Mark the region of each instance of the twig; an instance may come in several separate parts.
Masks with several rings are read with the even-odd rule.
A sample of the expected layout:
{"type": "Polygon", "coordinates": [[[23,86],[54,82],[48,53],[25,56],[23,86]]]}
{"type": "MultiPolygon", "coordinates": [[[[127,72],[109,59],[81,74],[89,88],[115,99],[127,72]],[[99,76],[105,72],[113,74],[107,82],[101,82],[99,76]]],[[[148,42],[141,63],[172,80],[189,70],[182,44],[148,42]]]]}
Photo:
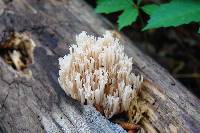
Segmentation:
{"type": "Polygon", "coordinates": [[[139,128],[140,126],[132,123],[121,121],[117,121],[118,124],[124,129],[131,130],[135,130],[139,128]]]}

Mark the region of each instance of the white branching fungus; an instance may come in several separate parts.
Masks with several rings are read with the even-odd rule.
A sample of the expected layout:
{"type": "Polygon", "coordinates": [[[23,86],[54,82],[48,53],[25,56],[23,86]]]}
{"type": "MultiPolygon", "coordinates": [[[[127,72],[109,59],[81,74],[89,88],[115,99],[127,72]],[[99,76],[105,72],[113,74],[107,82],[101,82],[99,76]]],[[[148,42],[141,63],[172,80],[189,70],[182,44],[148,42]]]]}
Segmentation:
{"type": "Polygon", "coordinates": [[[106,117],[109,118],[116,114],[124,111],[128,111],[130,103],[133,98],[135,94],[136,89],[139,88],[143,80],[142,76],[137,76],[132,72],[132,58],[128,58],[128,57],[124,52],[124,47],[120,44],[118,39],[113,37],[111,32],[107,31],[105,35],[101,38],[95,38],[94,36],[90,36],[83,32],[76,37],[77,44],[70,47],[70,53],[62,58],[59,58],[59,63],[60,67],[59,74],[59,82],[64,91],[73,98],[87,104],[96,105],[102,108],[106,117]]]}

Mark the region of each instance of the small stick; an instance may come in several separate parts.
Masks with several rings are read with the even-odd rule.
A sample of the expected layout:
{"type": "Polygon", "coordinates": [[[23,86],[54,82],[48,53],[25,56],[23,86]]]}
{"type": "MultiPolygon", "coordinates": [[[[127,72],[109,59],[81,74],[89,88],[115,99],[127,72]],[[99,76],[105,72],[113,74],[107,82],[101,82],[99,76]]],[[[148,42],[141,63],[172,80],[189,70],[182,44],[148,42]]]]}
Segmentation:
{"type": "Polygon", "coordinates": [[[123,129],[132,130],[138,129],[140,126],[132,123],[126,122],[117,122],[123,129]]]}
{"type": "Polygon", "coordinates": [[[128,130],[128,133],[136,133],[136,130],[128,130]]]}

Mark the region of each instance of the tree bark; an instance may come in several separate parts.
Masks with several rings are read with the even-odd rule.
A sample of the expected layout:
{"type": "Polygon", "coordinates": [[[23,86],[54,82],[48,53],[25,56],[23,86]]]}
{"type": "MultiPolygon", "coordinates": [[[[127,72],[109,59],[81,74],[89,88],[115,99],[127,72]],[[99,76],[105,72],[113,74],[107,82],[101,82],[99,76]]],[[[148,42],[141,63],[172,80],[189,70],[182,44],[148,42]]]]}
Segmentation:
{"type": "MultiPolygon", "coordinates": [[[[65,95],[64,91],[60,87],[57,80],[58,76],[58,58],[64,55],[68,52],[69,44],[74,43],[75,35],[84,30],[93,35],[101,35],[106,29],[113,29],[113,26],[102,17],[95,14],[93,10],[84,2],[80,0],[51,0],[47,1],[35,0],[18,0],[4,1],[0,0],[0,43],[4,42],[10,35],[13,31],[15,32],[28,34],[34,41],[36,45],[34,52],[34,63],[26,68],[33,73],[28,75],[14,69],[9,65],[5,63],[4,59],[0,57],[0,132],[89,132],[124,132],[124,130],[118,126],[111,123],[100,115],[93,107],[85,105],[85,106],[65,95]]],[[[140,94],[139,101],[145,101],[145,104],[148,108],[147,114],[140,122],[148,132],[196,132],[200,131],[200,104],[199,99],[171,76],[161,67],[154,61],[137,49],[131,41],[120,33],[121,44],[124,44],[126,53],[133,58],[134,66],[133,64],[134,71],[138,71],[143,74],[146,80],[140,94]]]]}

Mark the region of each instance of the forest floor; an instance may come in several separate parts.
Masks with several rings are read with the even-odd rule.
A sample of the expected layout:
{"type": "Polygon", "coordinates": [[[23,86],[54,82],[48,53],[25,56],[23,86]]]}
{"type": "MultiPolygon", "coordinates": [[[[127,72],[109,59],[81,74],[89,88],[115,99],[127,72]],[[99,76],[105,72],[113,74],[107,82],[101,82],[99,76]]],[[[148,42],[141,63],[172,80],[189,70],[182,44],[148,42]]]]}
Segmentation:
{"type": "MultiPolygon", "coordinates": [[[[142,32],[141,30],[144,24],[143,20],[149,19],[147,15],[141,14],[141,17],[133,25],[123,28],[121,32],[122,32],[131,39],[138,48],[158,62],[162,66],[168,70],[172,76],[178,80],[194,93],[196,96],[200,97],[200,35],[197,33],[198,25],[193,23],[188,25],[183,25],[178,27],[162,28],[142,32]]],[[[117,18],[120,12],[116,13],[108,14],[103,14],[109,21],[115,25],[117,30],[117,18]]],[[[96,6],[95,0],[85,0],[94,7],[96,6]]]]}

